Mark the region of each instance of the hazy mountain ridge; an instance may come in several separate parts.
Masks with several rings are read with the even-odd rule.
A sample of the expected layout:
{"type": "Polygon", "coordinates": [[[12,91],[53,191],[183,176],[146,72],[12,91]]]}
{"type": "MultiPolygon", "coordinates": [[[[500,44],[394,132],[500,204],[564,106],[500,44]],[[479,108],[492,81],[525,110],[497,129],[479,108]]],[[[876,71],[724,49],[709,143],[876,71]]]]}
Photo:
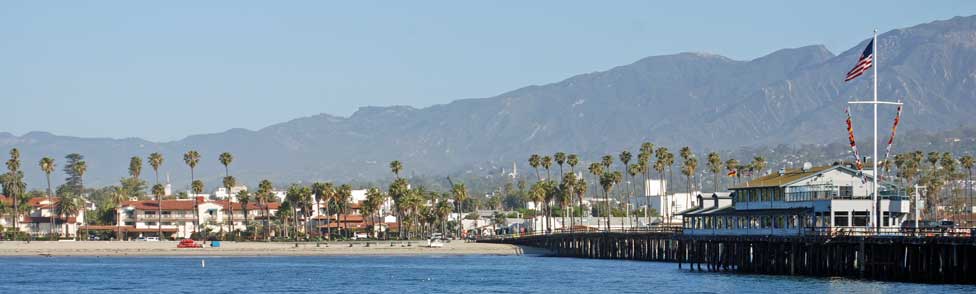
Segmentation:
{"type": "MultiPolygon", "coordinates": [[[[464,99],[420,109],[407,106],[363,107],[347,118],[325,114],[301,118],[255,130],[235,129],[220,133],[190,136],[178,141],[157,143],[136,139],[78,138],[34,132],[19,136],[0,132],[0,148],[21,147],[32,188],[42,183],[42,174],[33,167],[41,156],[54,156],[61,162],[65,153],[83,153],[89,161],[89,182],[95,185],[111,184],[125,175],[129,156],[161,152],[167,159],[161,172],[171,172],[174,182],[183,185],[189,174],[180,154],[192,148],[204,155],[197,174],[210,183],[217,183],[223,171],[215,156],[223,151],[232,152],[236,158],[230,172],[248,184],[267,177],[277,182],[366,179],[389,176],[386,163],[394,159],[403,160],[409,173],[446,174],[477,164],[508,167],[516,160],[522,169],[528,154],[570,151],[589,157],[636,147],[645,140],[675,148],[689,144],[698,152],[787,143],[806,144],[830,143],[845,140],[843,109],[848,100],[870,97],[871,74],[845,84],[843,78],[867,43],[867,39],[836,56],[820,44],[780,50],[746,62],[706,53],[684,53],[649,57],[607,70],[578,75],[555,83],[525,87],[490,98],[464,99]]],[[[971,15],[883,33],[879,43],[879,96],[886,100],[903,100],[906,104],[903,128],[937,131],[976,125],[970,115],[976,112],[976,18],[971,15]]],[[[858,138],[868,147],[869,107],[854,108],[858,138]]],[[[884,137],[895,109],[881,107],[880,135],[884,137]]],[[[145,163],[143,177],[151,180],[152,170],[145,163]]]]}

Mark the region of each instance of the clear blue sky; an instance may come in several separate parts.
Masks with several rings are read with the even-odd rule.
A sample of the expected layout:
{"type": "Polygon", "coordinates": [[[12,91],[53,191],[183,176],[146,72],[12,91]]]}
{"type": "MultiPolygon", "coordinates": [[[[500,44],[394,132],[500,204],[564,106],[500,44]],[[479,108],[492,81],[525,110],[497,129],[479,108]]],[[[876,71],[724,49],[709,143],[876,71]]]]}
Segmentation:
{"type": "Polygon", "coordinates": [[[0,130],[20,134],[36,130],[83,137],[141,137],[153,140],[175,140],[191,134],[217,132],[236,127],[254,129],[303,116],[325,113],[346,116],[365,105],[408,105],[422,107],[463,98],[488,97],[528,85],[555,82],[576,74],[604,70],[649,56],[691,51],[715,53],[742,60],[752,59],[781,48],[823,44],[837,54],[869,36],[873,27],[885,31],[954,16],[976,14],[976,1],[718,1],[667,3],[651,1],[438,1],[197,1],[148,3],[144,1],[62,1],[55,4],[38,1],[4,1],[0,3],[0,108],[5,118],[0,130]]]}

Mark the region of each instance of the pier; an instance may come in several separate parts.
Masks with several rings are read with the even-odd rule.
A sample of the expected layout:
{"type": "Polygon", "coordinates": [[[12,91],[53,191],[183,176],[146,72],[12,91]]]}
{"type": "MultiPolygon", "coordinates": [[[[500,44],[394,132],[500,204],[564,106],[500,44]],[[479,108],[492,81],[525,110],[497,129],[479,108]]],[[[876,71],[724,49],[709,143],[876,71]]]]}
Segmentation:
{"type": "Polygon", "coordinates": [[[513,235],[481,239],[477,242],[501,243],[541,248],[550,251],[555,256],[585,258],[673,262],[680,268],[697,271],[849,278],[922,283],[976,284],[976,240],[968,234],[917,235],[857,235],[835,236],[815,234],[795,236],[718,236],[686,235],[681,233],[679,228],[662,228],[658,229],[611,232],[573,232],[533,235],[513,235]]]}

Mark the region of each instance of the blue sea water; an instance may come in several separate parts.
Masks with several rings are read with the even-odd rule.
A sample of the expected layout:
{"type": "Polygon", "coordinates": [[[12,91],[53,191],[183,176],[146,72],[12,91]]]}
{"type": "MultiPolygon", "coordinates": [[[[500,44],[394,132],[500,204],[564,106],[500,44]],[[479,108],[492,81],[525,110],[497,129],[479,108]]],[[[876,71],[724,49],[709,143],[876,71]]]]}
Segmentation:
{"type": "Polygon", "coordinates": [[[346,293],[688,293],[951,293],[976,293],[976,286],[954,285],[932,285],[832,279],[689,272],[669,263],[521,256],[344,256],[340,257],[30,257],[0,257],[0,293],[270,293],[293,292],[346,293]],[[206,267],[201,267],[201,259],[206,259],[206,267]]]}

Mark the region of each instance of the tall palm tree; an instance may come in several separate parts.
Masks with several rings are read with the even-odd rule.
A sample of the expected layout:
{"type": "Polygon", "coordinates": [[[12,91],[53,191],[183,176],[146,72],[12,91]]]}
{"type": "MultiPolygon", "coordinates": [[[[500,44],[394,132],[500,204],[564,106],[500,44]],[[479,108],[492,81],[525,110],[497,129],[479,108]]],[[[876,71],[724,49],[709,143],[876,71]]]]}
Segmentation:
{"type": "MultiPolygon", "coordinates": [[[[240,203],[244,218],[244,222],[245,230],[247,230],[248,218],[249,211],[248,206],[252,199],[251,196],[247,190],[241,190],[236,196],[239,204],[240,203]]],[[[240,237],[240,231],[237,236],[240,237]]]]}
{"type": "MultiPolygon", "coordinates": [[[[534,183],[531,187],[529,191],[529,198],[532,202],[536,204],[536,208],[539,209],[545,200],[547,192],[546,190],[546,186],[545,182],[538,181],[534,183]]],[[[535,226],[533,221],[533,231],[536,226],[535,226]]]]}
{"type": "Polygon", "coordinates": [[[542,180],[541,176],[539,172],[538,168],[541,164],[541,157],[537,154],[533,154],[529,157],[528,161],[529,165],[533,168],[534,168],[537,175],[537,179],[540,181],[542,180]]]}
{"type": "Polygon", "coordinates": [[[258,200],[262,205],[264,209],[264,215],[263,215],[265,222],[263,226],[265,227],[265,236],[266,240],[270,241],[270,236],[271,216],[270,212],[269,203],[275,201],[274,196],[272,183],[268,180],[264,179],[265,180],[260,181],[258,187],[258,200]]]}
{"type": "MultiPolygon", "coordinates": [[[[618,159],[621,161],[622,165],[621,169],[623,175],[627,180],[628,171],[629,167],[629,163],[632,158],[632,155],[629,151],[625,150],[618,155],[618,159]]],[[[630,199],[628,194],[627,203],[624,205],[625,217],[629,220],[629,212],[630,199]]]]}
{"type": "MultiPolygon", "coordinates": [[[[63,225],[64,223],[65,235],[71,236],[68,230],[69,221],[68,223],[67,219],[73,216],[77,216],[83,207],[79,198],[74,195],[67,194],[61,196],[55,205],[55,213],[63,217],[64,218],[63,225]]],[[[78,237],[77,234],[75,234],[75,237],[78,237]]]]}
{"type": "MultiPolygon", "coordinates": [[[[628,194],[627,200],[628,205],[632,203],[632,199],[634,195],[634,187],[633,180],[635,176],[641,172],[641,165],[636,163],[630,165],[627,170],[627,174],[630,176],[631,182],[629,186],[630,190],[628,194]]],[[[634,221],[639,222],[638,216],[635,211],[635,216],[634,221]]],[[[630,211],[630,209],[628,206],[627,210],[630,211]]],[[[628,222],[630,219],[628,216],[628,222]]]]}
{"type": "Polygon", "coordinates": [[[402,170],[402,163],[398,160],[392,160],[389,165],[391,170],[395,177],[395,178],[399,178],[399,174],[402,170]]]}
{"type": "Polygon", "coordinates": [[[407,180],[402,178],[398,178],[391,183],[388,190],[388,194],[393,201],[395,211],[397,215],[398,233],[398,237],[402,239],[404,236],[403,223],[404,213],[402,203],[404,199],[410,191],[409,188],[409,184],[407,180]]]}
{"type": "Polygon", "coordinates": [[[713,173],[713,192],[718,192],[718,188],[719,180],[718,176],[722,169],[722,162],[721,158],[719,154],[715,152],[708,153],[707,161],[707,165],[710,172],[713,173]]]}
{"type": "Polygon", "coordinates": [[[376,234],[375,229],[376,225],[374,217],[378,217],[378,213],[381,207],[385,201],[385,196],[378,188],[372,187],[367,189],[366,196],[366,200],[364,203],[363,207],[366,208],[366,215],[374,222],[370,226],[375,238],[378,238],[378,234],[376,234]]]}
{"type": "MultiPolygon", "coordinates": [[[[202,194],[205,188],[203,181],[199,180],[193,180],[191,184],[191,190],[194,195],[202,194]]],[[[194,225],[194,233],[199,232],[199,226],[200,224],[199,213],[194,212],[194,216],[195,220],[194,225]]],[[[194,196],[194,210],[197,211],[199,204],[196,196],[194,196]]]]}
{"type": "MultiPolygon", "coordinates": [[[[560,183],[559,196],[559,203],[562,210],[561,217],[563,229],[565,232],[566,216],[567,212],[571,209],[572,204],[575,194],[574,190],[576,185],[576,179],[575,175],[571,174],[567,174],[562,177],[562,182],[560,183]]],[[[572,220],[572,214],[571,216],[571,222],[572,220]]]]}
{"type": "Polygon", "coordinates": [[[452,211],[451,206],[446,199],[441,199],[443,200],[438,201],[436,208],[436,212],[441,224],[441,234],[446,237],[446,224],[450,215],[452,211]]]}
{"type": "Polygon", "coordinates": [[[963,155],[959,160],[962,167],[968,171],[968,180],[967,182],[969,185],[966,190],[968,194],[967,214],[970,215],[970,222],[972,222],[972,214],[971,207],[974,205],[973,200],[973,192],[972,194],[973,186],[973,169],[975,164],[976,166],[976,161],[972,155],[963,155]]]}
{"type": "MultiPolygon", "coordinates": [[[[580,177],[576,182],[574,189],[580,210],[583,212],[583,199],[588,189],[588,184],[584,178],[580,177]]],[[[580,213],[580,223],[582,223],[584,214],[580,213]]]]}
{"type": "Polygon", "coordinates": [[[123,240],[122,231],[121,226],[122,228],[123,221],[121,217],[122,206],[124,202],[128,200],[128,193],[121,187],[112,186],[111,189],[110,200],[116,208],[116,213],[115,211],[114,218],[116,223],[117,231],[117,240],[123,240]]]}
{"type": "Polygon", "coordinates": [[[566,163],[570,166],[572,174],[573,173],[575,173],[575,166],[579,164],[579,159],[577,154],[568,154],[566,163]]]}
{"type": "Polygon", "coordinates": [[[611,166],[613,162],[613,156],[609,155],[604,155],[601,159],[601,163],[604,167],[605,169],[609,169],[611,166]]]}
{"type": "MultiPolygon", "coordinates": [[[[157,207],[158,211],[161,211],[161,199],[165,193],[165,189],[163,185],[159,184],[155,184],[152,188],[152,194],[156,197],[157,201],[157,207]]],[[[162,239],[164,238],[162,233],[161,226],[161,213],[157,213],[157,221],[158,237],[162,239]]]]}
{"type": "MultiPolygon", "coordinates": [[[[196,184],[195,173],[195,168],[199,162],[200,158],[200,154],[195,150],[188,150],[183,156],[184,163],[190,168],[191,175],[190,186],[191,191],[194,195],[192,196],[194,203],[194,211],[198,210],[199,203],[198,203],[196,195],[199,194],[196,190],[194,186],[196,184]]],[[[195,217],[194,224],[194,229],[193,233],[196,233],[198,231],[199,223],[199,218],[198,213],[194,213],[195,217]]]]}
{"type": "MultiPolygon", "coordinates": [[[[134,182],[141,183],[140,177],[142,168],[142,161],[141,157],[134,156],[130,158],[128,170],[129,173],[134,182]]],[[[141,197],[144,191],[127,191],[129,192],[136,193],[141,197]]]]}
{"type": "Polygon", "coordinates": [[[693,181],[692,177],[694,176],[697,169],[698,162],[697,159],[688,147],[684,147],[681,152],[683,159],[683,164],[681,170],[682,174],[686,175],[688,191],[688,196],[686,199],[686,208],[691,208],[691,199],[693,196],[693,181]]]}
{"type": "Polygon", "coordinates": [[[551,157],[547,155],[541,158],[541,163],[540,161],[541,166],[545,169],[547,173],[547,177],[546,179],[547,181],[551,181],[551,176],[550,169],[552,165],[553,162],[551,157]]]}
{"type": "MultiPolygon", "coordinates": [[[[320,214],[321,209],[320,208],[320,203],[325,197],[325,184],[320,182],[316,182],[312,184],[312,193],[314,198],[315,208],[315,214],[320,214]]],[[[320,234],[320,230],[315,230],[319,231],[320,234]]]]}
{"type": "Polygon", "coordinates": [[[662,220],[669,216],[668,204],[666,195],[665,194],[665,176],[664,172],[666,167],[665,160],[666,158],[667,148],[663,147],[659,147],[659,148],[655,150],[655,156],[656,160],[653,166],[653,169],[658,172],[660,178],[659,185],[659,192],[661,199],[663,202],[660,208],[659,214],[662,216],[662,220]]]}
{"type": "Polygon", "coordinates": [[[609,231],[610,229],[610,218],[612,214],[612,209],[610,205],[609,199],[609,195],[614,185],[619,182],[623,175],[618,171],[610,172],[606,170],[600,178],[600,184],[603,188],[604,194],[604,200],[606,204],[606,230],[609,231]]]}
{"type": "Polygon", "coordinates": [[[226,233],[232,233],[234,229],[234,221],[233,215],[234,213],[231,198],[235,196],[231,192],[233,187],[237,185],[236,179],[232,176],[225,176],[222,181],[223,186],[227,189],[228,197],[226,200],[227,206],[226,205],[228,219],[229,221],[227,225],[228,227],[228,232],[224,233],[226,238],[226,233]]]}
{"type": "Polygon", "coordinates": [[[229,165],[233,162],[234,158],[232,154],[228,152],[222,152],[218,157],[219,162],[225,167],[225,177],[229,176],[229,165]]]}
{"type": "MultiPolygon", "coordinates": [[[[55,167],[55,163],[53,158],[48,157],[44,157],[39,161],[40,169],[45,173],[47,184],[47,192],[46,190],[48,204],[49,203],[53,204],[52,198],[52,194],[50,175],[54,171],[55,167]]],[[[53,211],[50,214],[50,218],[48,239],[53,240],[55,229],[54,230],[55,222],[55,217],[53,211]]]]}
{"type": "Polygon", "coordinates": [[[336,194],[336,200],[339,209],[342,213],[343,219],[343,232],[342,232],[345,237],[348,237],[348,210],[347,212],[348,203],[351,197],[351,186],[347,184],[343,184],[338,187],[336,194]]]}
{"type": "MultiPolygon", "coordinates": [[[[14,218],[12,222],[14,228],[18,228],[18,224],[20,212],[24,207],[20,206],[23,195],[26,191],[26,184],[23,180],[23,173],[19,170],[20,164],[20,151],[16,148],[12,148],[10,151],[10,158],[6,163],[9,172],[2,176],[3,192],[13,201],[13,214],[14,218]]],[[[17,240],[17,234],[14,234],[14,240],[17,240]]]]}
{"type": "MultiPolygon", "coordinates": [[[[80,194],[77,196],[82,197],[78,200],[82,202],[82,210],[86,209],[85,202],[84,186],[84,182],[83,178],[87,170],[87,164],[84,160],[74,163],[73,170],[80,180],[78,182],[80,194]]],[[[82,225],[87,228],[87,218],[82,218],[82,225]]],[[[85,231],[87,238],[87,230],[86,233],[85,231]]]]}
{"type": "Polygon", "coordinates": [[[163,156],[159,153],[151,153],[148,158],[149,164],[150,164],[154,171],[155,178],[155,182],[156,184],[160,184],[159,180],[158,171],[159,167],[163,164],[164,160],[163,156]]]}
{"type": "Polygon", "coordinates": [[[566,153],[562,152],[556,152],[553,157],[556,163],[559,167],[560,177],[561,179],[563,176],[563,166],[566,162],[566,153]]]}
{"type": "Polygon", "coordinates": [[[459,239],[463,237],[463,226],[462,222],[463,208],[463,202],[469,198],[469,195],[466,187],[464,183],[457,183],[452,186],[451,192],[454,198],[455,204],[457,206],[458,218],[457,216],[458,235],[459,239]]]}

